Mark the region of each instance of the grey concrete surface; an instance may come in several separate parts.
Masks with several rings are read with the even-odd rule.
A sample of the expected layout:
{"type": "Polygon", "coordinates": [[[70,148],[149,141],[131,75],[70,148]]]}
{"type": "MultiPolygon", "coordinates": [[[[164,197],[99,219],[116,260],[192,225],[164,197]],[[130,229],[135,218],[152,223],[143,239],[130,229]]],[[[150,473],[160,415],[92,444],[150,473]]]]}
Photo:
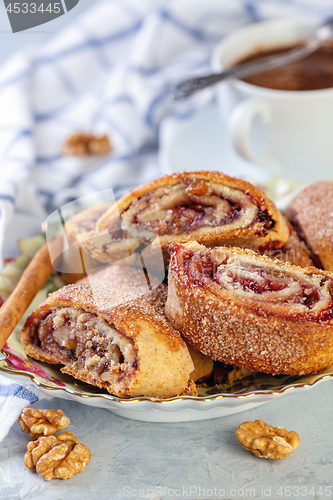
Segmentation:
{"type": "Polygon", "coordinates": [[[45,481],[35,473],[24,468],[23,459],[28,439],[21,431],[18,424],[14,424],[7,438],[0,445],[0,496],[2,500],[22,499],[27,500],[65,500],[79,500],[161,499],[165,500],[214,499],[253,499],[257,500],[280,499],[331,499],[333,495],[332,443],[333,439],[332,416],[332,380],[330,379],[310,389],[299,393],[291,391],[281,398],[255,409],[227,417],[206,421],[168,424],[139,422],[118,417],[106,410],[85,406],[78,403],[59,399],[42,400],[37,407],[50,408],[61,408],[72,421],[68,428],[91,450],[92,460],[83,472],[66,481],[57,480],[45,481]],[[242,421],[261,419],[273,425],[279,425],[298,432],[301,440],[300,447],[284,460],[259,459],[243,449],[235,438],[235,430],[242,421]]]}

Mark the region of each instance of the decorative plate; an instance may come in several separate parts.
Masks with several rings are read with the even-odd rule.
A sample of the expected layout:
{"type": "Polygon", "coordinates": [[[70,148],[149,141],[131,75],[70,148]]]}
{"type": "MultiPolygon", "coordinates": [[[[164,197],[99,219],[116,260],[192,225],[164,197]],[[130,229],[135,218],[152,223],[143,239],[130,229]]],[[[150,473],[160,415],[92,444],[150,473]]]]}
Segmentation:
{"type": "MultiPolygon", "coordinates": [[[[205,420],[229,415],[251,409],[280,397],[290,391],[303,391],[333,376],[333,365],[322,372],[301,377],[280,375],[274,376],[258,373],[240,380],[206,388],[198,388],[198,397],[182,396],[164,400],[146,397],[126,399],[113,396],[107,392],[81,382],[60,372],[60,366],[42,363],[27,357],[20,341],[20,331],[26,319],[39,304],[45,300],[48,294],[64,285],[58,275],[53,275],[37,295],[0,354],[0,372],[5,376],[26,386],[33,384],[45,393],[59,398],[73,400],[88,405],[106,409],[120,416],[136,420],[154,422],[175,422],[205,420]]],[[[19,245],[22,251],[22,255],[8,264],[0,274],[0,297],[5,300],[14,288],[20,276],[34,254],[45,241],[42,236],[20,241],[19,245]]],[[[285,179],[274,179],[265,187],[273,201],[280,199],[280,209],[282,194],[288,200],[299,187],[285,179]]]]}
{"type": "Polygon", "coordinates": [[[32,360],[24,354],[24,349],[19,340],[19,332],[17,328],[3,349],[2,360],[0,360],[0,370],[3,375],[24,385],[33,383],[44,392],[56,397],[73,400],[88,405],[106,409],[120,416],[136,420],[155,422],[175,422],[203,420],[225,416],[244,411],[273,400],[285,394],[290,390],[299,391],[310,387],[333,376],[333,366],[318,374],[300,377],[282,376],[273,376],[262,374],[258,374],[227,384],[222,384],[218,386],[198,389],[199,397],[181,396],[166,400],[144,397],[124,399],[113,396],[107,392],[80,382],[67,375],[61,373],[58,366],[50,365],[32,360]]]}

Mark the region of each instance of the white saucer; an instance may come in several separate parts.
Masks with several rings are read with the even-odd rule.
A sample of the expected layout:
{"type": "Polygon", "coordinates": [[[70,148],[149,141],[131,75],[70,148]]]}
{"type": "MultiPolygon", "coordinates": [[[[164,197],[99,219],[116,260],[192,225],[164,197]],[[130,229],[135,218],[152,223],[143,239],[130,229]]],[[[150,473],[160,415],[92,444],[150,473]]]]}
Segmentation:
{"type": "Polygon", "coordinates": [[[159,159],[161,167],[166,174],[183,171],[216,170],[235,177],[240,177],[255,183],[266,182],[273,176],[270,172],[239,157],[233,150],[229,141],[226,126],[223,122],[216,105],[209,104],[199,110],[189,118],[181,120],[170,128],[169,124],[161,127],[159,159]]]}

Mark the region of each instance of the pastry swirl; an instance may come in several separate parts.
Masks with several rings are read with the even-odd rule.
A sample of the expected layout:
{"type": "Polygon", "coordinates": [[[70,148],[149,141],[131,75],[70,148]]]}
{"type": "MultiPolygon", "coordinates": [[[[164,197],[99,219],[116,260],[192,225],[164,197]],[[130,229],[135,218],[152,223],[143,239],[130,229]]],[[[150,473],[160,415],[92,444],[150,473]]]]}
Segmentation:
{"type": "Polygon", "coordinates": [[[235,248],[222,248],[208,249],[194,242],[183,245],[175,245],[172,250],[169,275],[169,285],[166,312],[170,322],[192,346],[216,360],[257,371],[275,374],[291,374],[300,375],[317,372],[326,368],[333,362],[333,274],[312,267],[302,268],[258,255],[251,251],[235,248]]]}
{"type": "Polygon", "coordinates": [[[275,246],[284,245],[289,236],[289,230],[283,217],[273,203],[258,189],[249,183],[230,177],[218,172],[184,172],[166,176],[139,187],[124,196],[110,207],[98,220],[94,231],[85,236],[83,246],[93,257],[102,262],[111,263],[150,245],[152,250],[161,248],[166,263],[169,259],[169,245],[176,243],[185,243],[193,240],[210,247],[222,245],[227,246],[239,246],[257,250],[271,242],[276,242],[275,246]]]}
{"type": "Polygon", "coordinates": [[[69,285],[49,295],[48,299],[29,317],[22,331],[21,339],[29,356],[41,361],[64,365],[61,371],[80,380],[107,390],[112,394],[122,397],[148,396],[162,398],[168,398],[182,394],[188,385],[189,377],[194,368],[191,358],[185,343],[177,332],[147,303],[104,287],[81,285],[69,285]]]}

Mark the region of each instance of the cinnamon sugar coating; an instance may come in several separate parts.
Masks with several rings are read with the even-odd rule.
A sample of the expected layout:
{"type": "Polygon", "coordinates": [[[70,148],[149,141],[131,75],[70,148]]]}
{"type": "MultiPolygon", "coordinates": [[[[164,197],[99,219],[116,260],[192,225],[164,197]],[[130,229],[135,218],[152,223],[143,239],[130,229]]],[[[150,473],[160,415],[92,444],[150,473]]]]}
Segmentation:
{"type": "Polygon", "coordinates": [[[306,243],[312,252],[317,265],[329,271],[333,271],[333,181],[325,181],[313,184],[306,188],[293,199],[288,208],[287,213],[295,226],[300,236],[306,243]]]}
{"type": "Polygon", "coordinates": [[[332,292],[333,274],[313,268],[302,268],[258,255],[249,250],[223,248],[209,249],[193,242],[186,245],[175,245],[172,250],[170,265],[168,296],[166,312],[170,322],[182,335],[185,340],[197,349],[216,360],[229,364],[264,373],[301,375],[319,372],[333,363],[333,309],[332,292]]]}
{"type": "MultiPolygon", "coordinates": [[[[91,274],[78,282],[78,284],[108,286],[125,293],[133,294],[134,296],[147,303],[153,308],[156,314],[161,316],[166,319],[165,314],[165,306],[167,298],[167,285],[160,283],[158,279],[150,275],[145,275],[142,270],[127,266],[111,265],[93,274],[91,274]]],[[[194,369],[189,378],[194,382],[209,378],[212,374],[214,367],[214,361],[209,357],[194,349],[192,346],[188,345],[188,349],[194,365],[194,369]]]]}
{"type": "Polygon", "coordinates": [[[121,397],[149,396],[153,397],[166,398],[181,395],[187,386],[189,376],[194,367],[186,345],[177,332],[147,303],[130,295],[97,285],[93,287],[82,285],[69,285],[49,295],[48,299],[29,317],[22,331],[21,338],[26,347],[27,354],[36,359],[50,363],[63,364],[62,371],[71,375],[80,380],[106,389],[111,393],[121,397]]]}

